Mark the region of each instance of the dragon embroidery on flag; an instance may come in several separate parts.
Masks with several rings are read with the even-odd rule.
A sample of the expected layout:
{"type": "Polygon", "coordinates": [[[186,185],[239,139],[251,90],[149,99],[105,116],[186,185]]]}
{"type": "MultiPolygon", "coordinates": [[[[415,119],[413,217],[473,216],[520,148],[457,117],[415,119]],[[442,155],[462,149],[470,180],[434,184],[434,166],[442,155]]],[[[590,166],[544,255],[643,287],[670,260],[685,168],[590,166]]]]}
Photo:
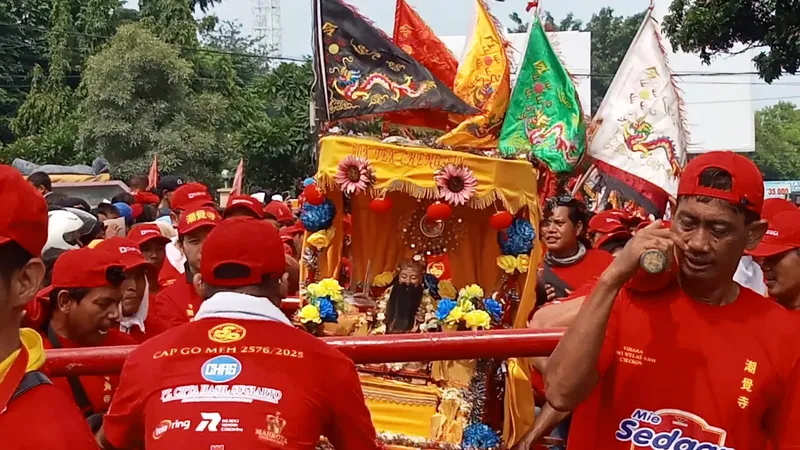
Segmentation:
{"type": "Polygon", "coordinates": [[[664,150],[670,166],[669,172],[673,178],[677,178],[680,174],[682,169],[676,156],[673,142],[670,138],[663,136],[657,138],[651,139],[650,135],[652,134],[653,126],[643,117],[632,121],[626,121],[623,127],[623,137],[626,147],[632,152],[640,154],[641,159],[645,159],[650,157],[652,152],[660,149],[664,150]]]}
{"type": "Polygon", "coordinates": [[[437,88],[434,81],[425,81],[415,88],[412,87],[413,79],[410,75],[404,75],[404,83],[397,83],[383,73],[373,73],[364,78],[359,70],[347,68],[347,63],[352,62],[352,57],[345,57],[341,66],[328,70],[333,74],[339,75],[331,81],[332,88],[347,101],[367,101],[374,95],[373,88],[379,86],[391,93],[391,98],[395,101],[399,101],[404,97],[416,98],[428,91],[437,88]]]}
{"type": "Polygon", "coordinates": [[[540,110],[538,110],[533,118],[525,122],[525,129],[529,142],[534,146],[539,146],[547,142],[551,144],[549,147],[554,148],[563,154],[565,160],[570,164],[574,164],[578,162],[579,156],[576,145],[566,137],[566,123],[560,122],[550,125],[551,119],[540,110]]]}

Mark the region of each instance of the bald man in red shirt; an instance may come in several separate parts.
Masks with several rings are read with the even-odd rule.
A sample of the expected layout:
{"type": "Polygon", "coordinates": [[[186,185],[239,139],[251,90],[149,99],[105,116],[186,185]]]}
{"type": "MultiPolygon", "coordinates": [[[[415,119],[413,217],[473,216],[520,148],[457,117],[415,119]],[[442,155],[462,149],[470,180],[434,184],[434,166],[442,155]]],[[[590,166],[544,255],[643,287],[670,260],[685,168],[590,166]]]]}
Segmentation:
{"type": "Polygon", "coordinates": [[[353,362],[314,336],[295,328],[280,310],[280,284],[286,282],[284,257],[278,232],[267,222],[251,218],[238,217],[224,221],[211,231],[203,245],[202,268],[195,281],[201,286],[204,300],[194,320],[160,335],[139,346],[128,358],[123,369],[119,389],[97,437],[103,449],[124,449],[144,447],[149,450],[278,448],[298,450],[314,450],[322,434],[339,450],[369,450],[379,448],[353,362]]]}

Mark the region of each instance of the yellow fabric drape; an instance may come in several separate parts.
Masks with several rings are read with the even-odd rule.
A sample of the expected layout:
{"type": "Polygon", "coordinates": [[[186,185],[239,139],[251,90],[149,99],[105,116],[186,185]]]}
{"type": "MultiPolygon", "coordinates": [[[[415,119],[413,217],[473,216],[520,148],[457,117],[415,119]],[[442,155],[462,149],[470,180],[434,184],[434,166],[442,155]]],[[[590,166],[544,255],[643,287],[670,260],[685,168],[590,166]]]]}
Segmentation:
{"type": "Polygon", "coordinates": [[[474,32],[467,53],[459,67],[454,85],[454,92],[467,103],[481,110],[480,113],[465,120],[454,129],[438,139],[438,143],[452,147],[497,148],[503,121],[509,103],[511,91],[510,78],[510,62],[506,52],[507,43],[496,26],[497,21],[493,18],[483,0],[477,0],[477,15],[474,32]]]}
{"type": "Polygon", "coordinates": [[[512,358],[507,361],[508,373],[506,380],[506,387],[504,400],[505,412],[503,439],[509,448],[516,444],[533,425],[535,417],[535,407],[530,376],[530,369],[526,358],[512,358]]]}
{"type": "Polygon", "coordinates": [[[361,375],[361,381],[362,389],[364,393],[366,404],[371,414],[372,421],[376,429],[381,431],[430,438],[431,434],[431,418],[436,414],[439,401],[439,389],[434,386],[418,385],[366,375],[361,375]]]}

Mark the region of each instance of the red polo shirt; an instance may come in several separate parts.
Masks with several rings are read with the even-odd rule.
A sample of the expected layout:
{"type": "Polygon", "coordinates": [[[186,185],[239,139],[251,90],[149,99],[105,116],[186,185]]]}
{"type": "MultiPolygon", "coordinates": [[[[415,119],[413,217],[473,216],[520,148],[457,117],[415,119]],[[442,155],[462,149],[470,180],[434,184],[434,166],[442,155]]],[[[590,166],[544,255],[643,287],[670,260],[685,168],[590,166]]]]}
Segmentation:
{"type": "Polygon", "coordinates": [[[162,267],[158,275],[158,283],[160,288],[164,289],[170,286],[180,279],[186,276],[179,272],[172,264],[168,259],[165,259],[162,267]]]}
{"type": "Polygon", "coordinates": [[[605,251],[588,249],[584,257],[579,261],[574,264],[567,266],[555,266],[551,267],[552,272],[569,286],[571,291],[577,290],[588,282],[602,274],[609,265],[613,262],[614,258],[611,254],[605,251]]]}
{"type": "Polygon", "coordinates": [[[320,435],[325,435],[336,448],[347,450],[376,449],[375,434],[353,363],[339,352],[307,333],[280,322],[257,320],[237,320],[209,318],[182,325],[142,344],[128,358],[123,369],[119,390],[104,421],[104,431],[109,442],[116,448],[130,448],[143,445],[149,450],[172,450],[177,448],[212,449],[278,448],[310,450],[316,448],[320,435]]]}
{"type": "Polygon", "coordinates": [[[153,305],[159,317],[170,327],[174,327],[188,322],[192,319],[202,303],[202,299],[198,294],[193,285],[188,282],[185,275],[181,275],[173,284],[159,292],[154,301],[153,305]]]}
{"type": "MultiPolygon", "coordinates": [[[[702,304],[691,299],[675,285],[657,292],[639,294],[624,289],[616,300],[608,325],[599,365],[600,381],[591,396],[575,410],[568,444],[570,450],[629,450],[633,448],[659,449],[748,450],[763,449],[776,432],[790,423],[797,435],[798,414],[775,415],[784,405],[782,399],[797,383],[792,372],[797,357],[795,324],[790,315],[778,305],[743,287],[734,303],[719,307],[702,304]]],[[[785,442],[793,438],[787,435],[785,442]]]]}
{"type": "MultiPolygon", "coordinates": [[[[86,394],[87,398],[91,404],[93,413],[102,413],[107,410],[118,385],[119,381],[119,376],[80,376],[79,380],[86,394]]],[[[112,346],[134,345],[138,344],[134,339],[118,330],[110,329],[102,345],[103,347],[112,346]]],[[[67,377],[51,377],[53,384],[71,397],[74,398],[67,377]]],[[[78,343],[59,336],[59,340],[61,344],[62,348],[81,348],[82,346],[78,343]]],[[[45,349],[52,349],[53,345],[48,340],[46,333],[42,333],[43,340],[45,349]]]]}

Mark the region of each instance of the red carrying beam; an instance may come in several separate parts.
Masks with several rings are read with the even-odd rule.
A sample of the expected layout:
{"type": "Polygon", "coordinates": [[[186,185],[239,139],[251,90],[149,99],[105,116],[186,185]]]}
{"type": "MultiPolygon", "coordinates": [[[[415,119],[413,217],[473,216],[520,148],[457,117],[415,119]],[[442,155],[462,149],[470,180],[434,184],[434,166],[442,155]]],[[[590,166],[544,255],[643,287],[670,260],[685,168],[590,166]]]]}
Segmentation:
{"type": "MultiPolygon", "coordinates": [[[[335,347],[358,364],[399,362],[493,358],[548,356],[554,349],[563,334],[563,329],[515,329],[507,330],[443,333],[428,333],[357,337],[340,337],[322,338],[325,342],[335,347]]],[[[120,373],[125,359],[135,346],[62,349],[47,350],[45,371],[52,376],[79,375],[107,375],[120,373]]]]}

